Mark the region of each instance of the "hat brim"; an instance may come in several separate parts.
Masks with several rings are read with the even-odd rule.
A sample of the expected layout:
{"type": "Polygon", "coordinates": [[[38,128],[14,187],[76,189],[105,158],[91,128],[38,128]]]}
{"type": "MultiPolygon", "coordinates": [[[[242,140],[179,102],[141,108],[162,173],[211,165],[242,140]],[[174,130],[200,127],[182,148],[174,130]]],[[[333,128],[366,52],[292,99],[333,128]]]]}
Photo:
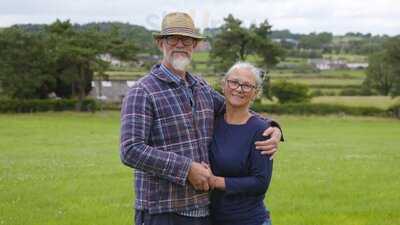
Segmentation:
{"type": "Polygon", "coordinates": [[[177,35],[181,36],[185,36],[193,38],[199,40],[203,40],[207,38],[200,35],[185,33],[177,32],[173,32],[171,33],[153,33],[153,38],[158,39],[162,38],[166,36],[177,35]]]}

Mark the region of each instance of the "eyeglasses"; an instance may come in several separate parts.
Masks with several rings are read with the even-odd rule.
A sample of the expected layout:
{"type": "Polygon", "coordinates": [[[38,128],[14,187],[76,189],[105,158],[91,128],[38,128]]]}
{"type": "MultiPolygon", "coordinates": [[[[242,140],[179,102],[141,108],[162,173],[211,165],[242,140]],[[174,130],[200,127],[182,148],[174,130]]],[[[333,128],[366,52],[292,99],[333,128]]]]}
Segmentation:
{"type": "Polygon", "coordinates": [[[166,39],[168,45],[173,46],[174,46],[179,43],[178,42],[180,39],[184,46],[189,46],[193,45],[195,40],[193,38],[189,37],[181,36],[182,37],[176,36],[168,36],[164,39],[166,39]]]}
{"type": "Polygon", "coordinates": [[[254,85],[244,83],[240,83],[238,80],[226,80],[229,88],[235,90],[239,88],[240,87],[243,92],[249,92],[253,89],[254,89],[258,88],[254,85]]]}

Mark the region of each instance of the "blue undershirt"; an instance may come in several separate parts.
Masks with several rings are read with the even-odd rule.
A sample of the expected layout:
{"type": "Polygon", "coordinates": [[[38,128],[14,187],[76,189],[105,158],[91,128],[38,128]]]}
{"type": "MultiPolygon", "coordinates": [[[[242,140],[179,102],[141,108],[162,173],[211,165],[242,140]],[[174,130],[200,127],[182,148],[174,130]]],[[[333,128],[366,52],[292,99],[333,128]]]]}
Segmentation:
{"type": "Polygon", "coordinates": [[[263,201],[271,179],[273,161],[266,155],[261,155],[260,151],[255,149],[255,142],[261,140],[265,140],[262,134],[265,129],[269,127],[266,121],[256,116],[252,116],[245,124],[236,125],[226,123],[223,116],[216,119],[213,139],[210,148],[210,162],[213,173],[217,176],[225,177],[226,191],[217,190],[213,190],[211,194],[211,214],[212,224],[225,225],[244,225],[260,225],[266,220],[269,213],[265,207],[263,201]]]}

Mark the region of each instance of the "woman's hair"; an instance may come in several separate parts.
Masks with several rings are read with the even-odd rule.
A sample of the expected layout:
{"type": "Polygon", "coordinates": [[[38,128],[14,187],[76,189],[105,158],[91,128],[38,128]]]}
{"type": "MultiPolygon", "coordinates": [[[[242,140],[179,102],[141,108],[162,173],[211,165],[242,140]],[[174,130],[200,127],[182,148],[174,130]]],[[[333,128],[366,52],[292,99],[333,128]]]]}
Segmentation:
{"type": "Polygon", "coordinates": [[[246,62],[244,62],[238,61],[240,62],[236,62],[228,71],[225,75],[224,78],[225,81],[228,77],[234,70],[239,69],[246,69],[250,70],[254,77],[256,82],[256,86],[261,92],[262,84],[262,79],[261,74],[262,76],[262,71],[250,63],[246,62]]]}

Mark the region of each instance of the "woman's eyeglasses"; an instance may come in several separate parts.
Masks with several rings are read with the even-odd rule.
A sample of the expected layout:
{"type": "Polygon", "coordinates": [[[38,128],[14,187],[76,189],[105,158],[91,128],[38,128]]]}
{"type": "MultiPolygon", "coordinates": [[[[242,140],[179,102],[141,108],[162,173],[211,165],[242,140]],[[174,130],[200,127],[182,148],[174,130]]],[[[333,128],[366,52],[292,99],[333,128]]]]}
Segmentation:
{"type": "Polygon", "coordinates": [[[228,80],[230,79],[226,80],[227,83],[229,88],[235,90],[239,88],[240,87],[243,92],[250,92],[252,90],[258,88],[254,85],[253,85],[245,83],[241,83],[237,80],[228,80]]]}

